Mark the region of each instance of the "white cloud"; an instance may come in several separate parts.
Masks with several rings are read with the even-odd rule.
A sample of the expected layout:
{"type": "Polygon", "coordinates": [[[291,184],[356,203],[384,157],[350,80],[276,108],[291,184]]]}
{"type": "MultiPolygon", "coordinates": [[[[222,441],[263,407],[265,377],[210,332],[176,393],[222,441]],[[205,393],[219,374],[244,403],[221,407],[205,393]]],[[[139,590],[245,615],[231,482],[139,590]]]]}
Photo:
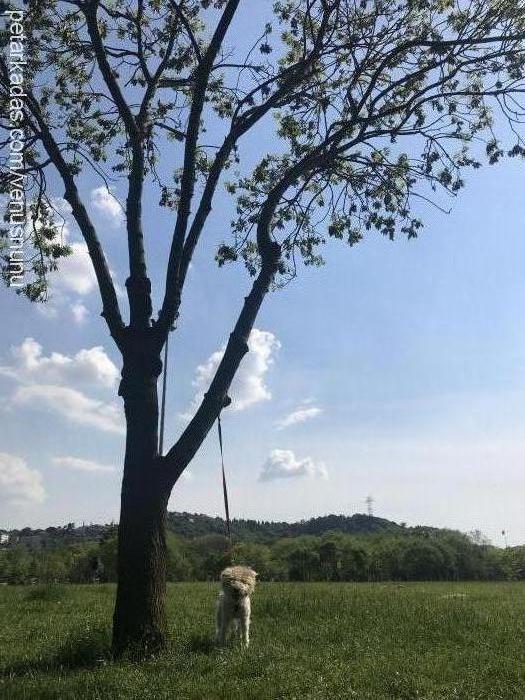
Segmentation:
{"type": "Polygon", "coordinates": [[[69,422],[96,428],[105,432],[124,434],[124,429],[121,410],[117,405],[90,398],[81,392],[67,387],[54,385],[35,384],[18,388],[12,398],[12,403],[15,405],[41,409],[66,418],[69,422]]]}
{"type": "Polygon", "coordinates": [[[82,242],[74,242],[70,244],[71,254],[61,259],[59,263],[58,271],[50,277],[50,285],[53,293],[56,289],[60,292],[73,292],[82,296],[89,294],[97,288],[97,282],[91,259],[89,255],[87,245],[82,242]]]}
{"type": "Polygon", "coordinates": [[[271,481],[281,479],[308,477],[316,477],[327,478],[327,470],[323,463],[316,463],[309,457],[302,459],[298,459],[292,450],[273,449],[262,468],[259,477],[259,481],[271,481]]]}
{"type": "Polygon", "coordinates": [[[122,412],[119,405],[97,399],[91,398],[75,387],[79,385],[86,385],[104,390],[115,389],[119,376],[118,369],[100,346],[81,350],[71,357],[54,351],[48,356],[43,355],[41,345],[32,338],[26,338],[21,345],[12,348],[13,363],[9,366],[0,366],[0,375],[7,376],[20,384],[10,399],[11,405],[27,407],[45,411],[62,416],[72,423],[94,427],[106,432],[123,434],[122,412]]]}
{"type": "MultiPolygon", "coordinates": [[[[57,318],[63,316],[64,311],[70,311],[76,323],[83,323],[86,319],[88,311],[81,299],[97,290],[98,284],[92,262],[88,252],[87,245],[83,242],[75,242],[70,244],[72,253],[59,261],[58,270],[49,276],[49,287],[50,295],[47,302],[37,305],[37,309],[48,318],[57,318]]],[[[126,290],[118,283],[115,272],[110,267],[109,271],[117,296],[122,299],[127,299],[126,290]]]]}
{"type": "Polygon", "coordinates": [[[97,289],[97,281],[86,244],[80,241],[69,244],[72,251],[71,255],[66,256],[59,261],[58,270],[48,276],[49,292],[49,299],[44,303],[36,305],[37,312],[49,319],[56,319],[70,313],[73,317],[74,322],[80,325],[85,322],[88,312],[81,299],[97,289]]]}
{"type": "Polygon", "coordinates": [[[305,422],[320,415],[323,411],[322,408],[315,406],[300,406],[282,419],[277,422],[278,429],[281,429],[305,422]]]}
{"type": "MultiPolygon", "coordinates": [[[[86,242],[71,242],[71,220],[69,216],[72,209],[65,200],[58,198],[52,201],[56,212],[51,215],[58,228],[58,241],[69,245],[71,254],[61,259],[57,271],[49,277],[49,284],[52,295],[59,302],[63,301],[64,294],[73,292],[82,296],[91,293],[97,286],[96,278],[87,247],[86,242]]],[[[41,226],[38,221],[35,226],[41,226]]]]}
{"type": "MultiPolygon", "coordinates": [[[[50,319],[55,319],[71,312],[75,322],[81,324],[86,320],[87,310],[78,297],[82,298],[94,292],[99,286],[85,240],[70,240],[78,237],[78,229],[75,221],[71,218],[71,206],[63,198],[55,198],[52,203],[55,210],[52,217],[58,228],[57,241],[69,245],[72,253],[60,259],[57,270],[48,276],[48,284],[49,298],[47,302],[36,306],[38,312],[50,319]]],[[[123,213],[119,203],[104,186],[92,191],[92,200],[95,207],[109,216],[111,220],[119,224],[123,218],[123,213]]],[[[116,281],[114,270],[109,269],[118,296],[123,298],[127,295],[116,281]]],[[[36,226],[42,225],[37,221],[36,226]]]]}
{"type": "Polygon", "coordinates": [[[42,346],[34,339],[28,336],[20,346],[15,346],[11,351],[14,362],[12,366],[0,366],[0,373],[23,383],[35,382],[41,384],[56,384],[61,385],[73,383],[94,384],[110,388],[115,386],[120,374],[118,369],[105,352],[101,345],[81,350],[73,356],[68,356],[54,351],[47,357],[42,354],[42,346]]]}
{"type": "MultiPolygon", "coordinates": [[[[265,376],[273,363],[276,351],[282,346],[273,333],[257,329],[253,329],[248,340],[249,352],[245,357],[232,383],[230,393],[232,400],[231,410],[241,411],[256,403],[271,399],[271,393],[265,383],[265,376]]],[[[187,417],[199,405],[207,389],[224,354],[225,345],[219,350],[213,353],[204,364],[198,366],[193,384],[197,390],[190,411],[184,416],[187,417]]]]}
{"type": "Polygon", "coordinates": [[[71,312],[74,320],[78,325],[82,325],[85,321],[89,313],[89,312],[86,306],[80,302],[76,302],[71,305],[71,312]]]}
{"type": "Polygon", "coordinates": [[[111,192],[104,185],[91,190],[91,201],[94,208],[110,220],[112,226],[116,227],[120,226],[124,218],[124,214],[121,205],[111,192]]]}
{"type": "Polygon", "coordinates": [[[65,216],[72,213],[72,208],[68,201],[61,197],[55,197],[52,201],[54,207],[60,215],[65,216]]]}
{"type": "Polygon", "coordinates": [[[56,299],[58,298],[54,297],[49,299],[44,303],[33,304],[32,306],[35,311],[45,318],[50,320],[59,318],[59,308],[62,304],[62,299],[58,300],[58,304],[56,299]]]}
{"type": "Polygon", "coordinates": [[[26,505],[32,503],[40,503],[45,499],[46,493],[42,483],[42,475],[37,471],[29,468],[24,460],[18,457],[5,453],[0,453],[0,502],[15,505],[26,505]]]}
{"type": "Polygon", "coordinates": [[[51,460],[56,466],[68,469],[87,472],[112,472],[116,471],[114,466],[102,464],[89,460],[68,456],[64,456],[62,457],[55,457],[51,460]]]}

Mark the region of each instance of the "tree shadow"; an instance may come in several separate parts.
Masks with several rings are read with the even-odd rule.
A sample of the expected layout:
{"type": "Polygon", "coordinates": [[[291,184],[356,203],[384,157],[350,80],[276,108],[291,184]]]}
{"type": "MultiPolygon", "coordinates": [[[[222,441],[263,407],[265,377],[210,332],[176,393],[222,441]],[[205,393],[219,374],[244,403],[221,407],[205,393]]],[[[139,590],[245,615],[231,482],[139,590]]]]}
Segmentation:
{"type": "Polygon", "coordinates": [[[59,671],[66,672],[84,668],[86,669],[104,666],[112,662],[111,645],[111,637],[108,629],[100,627],[73,632],[54,654],[31,659],[25,659],[7,664],[2,670],[1,676],[13,678],[11,677],[23,676],[35,672],[54,672],[59,671]]]}
{"type": "Polygon", "coordinates": [[[60,584],[45,584],[39,585],[31,586],[24,595],[25,600],[29,602],[36,602],[49,603],[60,602],[69,596],[69,592],[65,586],[60,584]]]}
{"type": "MultiPolygon", "coordinates": [[[[104,627],[74,630],[53,654],[44,654],[35,658],[28,658],[14,661],[5,665],[0,671],[0,677],[9,678],[19,677],[34,673],[67,673],[82,669],[89,669],[100,668],[110,664],[114,661],[111,649],[111,634],[109,629],[104,627]]],[[[190,652],[209,656],[217,652],[217,647],[213,639],[210,635],[196,633],[190,636],[187,643],[187,647],[190,652]]]]}
{"type": "Polygon", "coordinates": [[[217,647],[213,639],[209,635],[201,634],[193,634],[189,639],[188,647],[191,652],[206,655],[210,655],[216,651],[217,647]]]}

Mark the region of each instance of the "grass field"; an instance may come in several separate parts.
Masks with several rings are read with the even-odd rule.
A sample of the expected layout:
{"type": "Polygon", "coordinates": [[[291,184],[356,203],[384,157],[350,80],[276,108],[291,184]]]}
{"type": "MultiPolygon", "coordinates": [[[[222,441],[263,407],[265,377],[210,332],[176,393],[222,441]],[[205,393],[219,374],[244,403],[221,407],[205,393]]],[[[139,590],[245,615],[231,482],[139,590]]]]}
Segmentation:
{"type": "Polygon", "coordinates": [[[7,699],[95,699],[253,700],[412,699],[517,700],[525,698],[525,587],[521,584],[289,584],[260,584],[254,597],[252,645],[248,651],[215,649],[212,642],[215,584],[174,584],[169,589],[172,648],[168,653],[144,663],[111,663],[108,649],[114,588],[110,585],[45,588],[0,588],[0,655],[2,670],[0,697],[7,699]]]}

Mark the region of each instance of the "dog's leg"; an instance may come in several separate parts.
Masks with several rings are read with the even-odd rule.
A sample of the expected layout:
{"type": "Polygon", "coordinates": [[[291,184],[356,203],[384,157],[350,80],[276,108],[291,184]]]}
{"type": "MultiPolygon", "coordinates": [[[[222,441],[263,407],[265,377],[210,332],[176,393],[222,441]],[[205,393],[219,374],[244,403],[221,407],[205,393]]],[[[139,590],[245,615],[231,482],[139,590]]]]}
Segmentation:
{"type": "Polygon", "coordinates": [[[250,640],[249,636],[250,626],[251,608],[249,599],[247,599],[244,606],[240,620],[241,632],[242,645],[246,648],[248,648],[250,640]]]}
{"type": "Polygon", "coordinates": [[[216,643],[220,645],[225,645],[225,617],[223,607],[223,601],[219,600],[217,605],[216,622],[216,643]]]}
{"type": "Polygon", "coordinates": [[[241,625],[242,645],[246,648],[248,648],[250,639],[249,638],[249,632],[250,622],[249,618],[242,617],[241,620],[241,625]]]}
{"type": "Polygon", "coordinates": [[[240,624],[241,624],[239,618],[235,617],[232,622],[231,629],[231,639],[235,641],[239,638],[240,638],[241,629],[240,624]]]}

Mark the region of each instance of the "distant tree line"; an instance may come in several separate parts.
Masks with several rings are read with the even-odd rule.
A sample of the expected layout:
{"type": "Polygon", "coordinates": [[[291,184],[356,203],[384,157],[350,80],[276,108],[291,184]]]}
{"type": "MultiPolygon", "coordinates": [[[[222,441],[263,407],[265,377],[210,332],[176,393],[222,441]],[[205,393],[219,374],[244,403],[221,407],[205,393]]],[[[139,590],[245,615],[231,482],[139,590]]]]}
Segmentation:
{"type": "MultiPolygon", "coordinates": [[[[297,537],[303,535],[321,535],[331,532],[351,534],[389,533],[394,534],[419,533],[423,531],[427,533],[440,532],[438,528],[424,527],[407,528],[405,524],[401,524],[379,517],[357,513],[350,516],[332,514],[295,522],[250,520],[251,519],[233,519],[231,525],[232,532],[236,539],[263,542],[268,542],[285,537],[297,537]]],[[[223,518],[184,512],[169,512],[167,516],[167,524],[170,531],[183,537],[195,537],[211,534],[224,534],[227,528],[223,518]]]]}
{"type": "MultiPolygon", "coordinates": [[[[254,567],[263,581],[391,581],[517,580],[525,578],[525,546],[502,549],[455,531],[415,528],[401,534],[389,531],[355,534],[331,532],[320,535],[305,535],[276,538],[265,543],[248,539],[235,542],[234,561],[254,567]]],[[[116,581],[116,538],[113,530],[100,541],[34,549],[18,544],[0,549],[0,582],[10,584],[61,582],[84,583],[96,581],[116,581]]],[[[193,537],[184,537],[168,532],[169,559],[168,566],[168,581],[216,580],[220,571],[229,561],[229,544],[227,538],[217,532],[193,537]]]]}

